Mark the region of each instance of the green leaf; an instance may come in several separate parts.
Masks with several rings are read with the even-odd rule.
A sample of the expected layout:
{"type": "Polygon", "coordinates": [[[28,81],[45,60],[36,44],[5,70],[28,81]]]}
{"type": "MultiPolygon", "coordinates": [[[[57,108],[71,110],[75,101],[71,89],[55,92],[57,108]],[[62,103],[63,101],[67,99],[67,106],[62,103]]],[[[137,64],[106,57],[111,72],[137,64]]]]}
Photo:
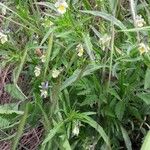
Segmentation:
{"type": "Polygon", "coordinates": [[[16,99],[23,100],[27,99],[27,97],[26,97],[18,86],[14,84],[9,84],[5,85],[5,91],[9,93],[12,97],[16,99]]]}
{"type": "Polygon", "coordinates": [[[150,148],[150,132],[149,130],[146,136],[143,144],[142,145],[141,150],[149,150],[150,148]]]}
{"type": "Polygon", "coordinates": [[[87,53],[92,61],[96,60],[95,59],[95,57],[93,53],[93,48],[90,38],[88,34],[87,34],[83,36],[85,44],[85,48],[87,52],[87,53]]]}
{"type": "Polygon", "coordinates": [[[56,125],[55,126],[54,128],[50,130],[49,134],[47,136],[44,140],[42,144],[43,145],[51,140],[60,129],[63,125],[64,123],[64,121],[61,122],[56,125]]]}
{"type": "Polygon", "coordinates": [[[76,72],[72,73],[74,74],[72,75],[64,81],[62,85],[61,86],[61,90],[62,90],[69,86],[74,82],[76,81],[81,71],[82,70],[78,69],[74,71],[76,72]]]}
{"type": "Polygon", "coordinates": [[[83,113],[78,115],[80,116],[78,117],[83,118],[82,121],[88,124],[96,130],[100,135],[106,143],[109,148],[110,149],[111,149],[109,137],[107,136],[103,128],[94,120],[90,117],[86,115],[83,113]]]}
{"type": "Polygon", "coordinates": [[[16,135],[14,138],[14,141],[12,145],[12,150],[16,150],[17,148],[18,143],[22,135],[25,124],[28,116],[29,104],[28,102],[26,105],[26,106],[24,114],[21,119],[20,121],[16,135]]]}
{"type": "Polygon", "coordinates": [[[119,100],[121,100],[120,96],[118,94],[115,89],[111,88],[109,88],[108,92],[112,95],[119,100]]]}
{"type": "Polygon", "coordinates": [[[49,65],[49,64],[51,57],[52,50],[53,42],[53,34],[52,32],[49,38],[48,47],[48,49],[46,53],[46,60],[44,66],[45,64],[44,74],[44,78],[45,78],[49,65]]]}
{"type": "Polygon", "coordinates": [[[18,111],[18,104],[14,103],[12,104],[8,104],[0,105],[0,115],[10,115],[14,113],[20,115],[21,115],[25,112],[21,111],[18,111]]]}
{"type": "Polygon", "coordinates": [[[8,119],[1,117],[0,118],[0,129],[5,127],[9,126],[10,122],[8,119]]]}
{"type": "Polygon", "coordinates": [[[130,139],[126,130],[121,126],[121,129],[124,140],[127,148],[127,150],[132,150],[132,145],[130,139]]]}
{"type": "Polygon", "coordinates": [[[146,72],[144,85],[144,89],[146,89],[150,88],[150,69],[148,68],[146,72]]]}
{"type": "MultiPolygon", "coordinates": [[[[73,74],[74,75],[72,75],[64,81],[61,87],[61,91],[62,90],[69,86],[78,79],[78,78],[82,71],[81,69],[76,69],[73,74]]],[[[88,64],[84,70],[82,75],[80,76],[82,77],[92,74],[93,72],[100,69],[101,68],[106,67],[108,66],[102,65],[98,65],[94,63],[89,63],[91,64],[88,64]]]]}
{"type": "Polygon", "coordinates": [[[142,99],[145,103],[149,105],[150,103],[150,93],[141,93],[137,94],[138,97],[142,99]]]}
{"type": "Polygon", "coordinates": [[[54,32],[57,28],[55,27],[51,28],[50,27],[47,33],[46,33],[42,40],[40,44],[41,47],[45,41],[49,38],[50,34],[54,32]]]}
{"type": "Polygon", "coordinates": [[[123,117],[125,109],[125,105],[123,101],[119,101],[116,105],[115,110],[116,115],[119,120],[121,121],[123,117]]]}
{"type": "Polygon", "coordinates": [[[104,18],[104,19],[114,23],[114,24],[120,28],[120,29],[125,30],[126,28],[121,21],[116,18],[113,16],[109,14],[103,12],[97,11],[81,11],[81,12],[90,14],[96,16],[98,16],[104,18]]]}

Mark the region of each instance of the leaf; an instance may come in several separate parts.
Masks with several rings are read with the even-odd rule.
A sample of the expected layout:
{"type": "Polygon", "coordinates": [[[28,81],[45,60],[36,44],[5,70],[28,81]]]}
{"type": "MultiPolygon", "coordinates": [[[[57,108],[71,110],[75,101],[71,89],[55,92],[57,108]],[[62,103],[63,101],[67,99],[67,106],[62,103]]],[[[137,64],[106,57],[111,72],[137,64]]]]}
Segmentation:
{"type": "Polygon", "coordinates": [[[10,122],[8,119],[1,117],[0,118],[0,129],[5,127],[9,126],[10,122]]]}
{"type": "Polygon", "coordinates": [[[109,148],[110,149],[111,149],[109,137],[107,136],[103,128],[94,120],[90,117],[88,116],[83,113],[78,115],[80,116],[78,117],[82,118],[82,121],[88,124],[96,130],[100,135],[106,143],[109,148]]]}
{"type": "MultiPolygon", "coordinates": [[[[72,75],[68,78],[62,83],[61,90],[62,90],[69,86],[78,79],[78,78],[82,71],[81,69],[76,69],[73,74],[74,75],[72,75]]],[[[107,66],[102,65],[98,65],[94,63],[89,63],[91,64],[88,64],[86,68],[84,70],[82,75],[80,76],[82,77],[92,74],[93,72],[101,68],[105,67],[107,66]]]]}
{"type": "Polygon", "coordinates": [[[85,48],[87,52],[87,53],[92,61],[96,60],[95,59],[95,57],[93,53],[93,48],[90,38],[88,34],[84,35],[83,36],[85,44],[85,48]]]}
{"type": "Polygon", "coordinates": [[[14,103],[12,104],[8,104],[0,105],[0,115],[9,115],[14,113],[20,115],[21,115],[25,112],[21,111],[18,111],[18,104],[14,103]]]}
{"type": "Polygon", "coordinates": [[[22,57],[21,56],[21,61],[19,66],[18,66],[17,70],[15,70],[13,77],[14,75],[14,79],[13,79],[15,84],[17,84],[18,79],[23,68],[23,66],[25,63],[28,51],[28,48],[26,48],[24,53],[22,57]]]}
{"type": "Polygon", "coordinates": [[[30,103],[27,103],[25,109],[24,115],[22,117],[20,121],[16,135],[14,138],[14,141],[12,145],[12,150],[16,150],[17,148],[18,143],[22,135],[25,124],[28,116],[29,104],[30,103]]]}
{"type": "Polygon", "coordinates": [[[149,130],[146,136],[143,144],[142,145],[141,150],[149,150],[150,146],[150,132],[149,130]]]}
{"type": "Polygon", "coordinates": [[[50,130],[49,134],[47,136],[44,140],[42,144],[43,145],[51,140],[60,129],[63,125],[64,123],[64,121],[61,122],[56,125],[55,126],[54,128],[50,130]]]}
{"type": "Polygon", "coordinates": [[[46,33],[42,40],[40,44],[41,47],[46,40],[47,40],[51,33],[52,33],[58,28],[54,27],[53,28],[49,28],[48,32],[46,33]]]}
{"type": "Polygon", "coordinates": [[[53,35],[52,32],[49,38],[48,47],[48,49],[46,53],[46,60],[44,66],[45,64],[44,77],[45,78],[49,65],[49,64],[51,57],[52,50],[53,42],[53,35]]]}
{"type": "Polygon", "coordinates": [[[90,63],[90,65],[89,63],[85,69],[84,68],[83,76],[86,76],[91,74],[95,71],[100,69],[101,68],[105,68],[109,66],[103,65],[102,65],[94,63],[90,63]]]}
{"type": "Polygon", "coordinates": [[[104,19],[114,23],[114,24],[120,28],[120,29],[125,30],[126,28],[121,21],[116,18],[113,16],[109,14],[103,12],[97,11],[82,11],[80,12],[91,14],[95,16],[98,16],[104,18],[104,19]]]}
{"type": "Polygon", "coordinates": [[[14,84],[8,84],[6,85],[5,86],[5,91],[9,93],[13,98],[18,99],[23,101],[24,100],[28,98],[26,97],[18,86],[14,84]]]}
{"type": "Polygon", "coordinates": [[[96,101],[97,103],[98,98],[97,95],[93,95],[95,94],[91,95],[87,95],[86,99],[80,104],[80,106],[89,105],[93,105],[96,101]]]}
{"type": "Polygon", "coordinates": [[[140,98],[148,105],[150,104],[150,93],[140,93],[136,95],[140,98]]]}
{"type": "Polygon", "coordinates": [[[121,121],[123,117],[125,110],[125,105],[123,101],[119,101],[116,105],[115,110],[116,115],[119,120],[121,121]]]}
{"type": "Polygon", "coordinates": [[[146,72],[144,85],[144,89],[146,89],[150,88],[150,69],[148,68],[146,72]]]}
{"type": "Polygon", "coordinates": [[[64,81],[61,87],[61,91],[62,90],[69,86],[74,82],[75,82],[79,75],[81,71],[82,70],[78,69],[74,71],[76,72],[72,73],[74,74],[72,75],[64,81]]]}
{"type": "Polygon", "coordinates": [[[132,145],[130,139],[126,130],[121,126],[121,129],[124,140],[127,148],[127,150],[132,150],[132,145]]]}
{"type": "Polygon", "coordinates": [[[115,89],[111,88],[109,88],[108,92],[112,95],[119,100],[121,100],[120,96],[118,94],[115,89]]]}

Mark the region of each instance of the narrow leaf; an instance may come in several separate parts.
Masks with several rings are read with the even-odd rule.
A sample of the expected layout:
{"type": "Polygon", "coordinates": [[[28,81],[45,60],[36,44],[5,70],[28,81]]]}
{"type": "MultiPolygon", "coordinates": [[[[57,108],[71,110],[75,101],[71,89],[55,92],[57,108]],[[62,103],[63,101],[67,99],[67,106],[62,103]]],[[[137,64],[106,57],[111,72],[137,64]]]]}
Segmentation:
{"type": "Polygon", "coordinates": [[[141,150],[149,150],[150,148],[150,132],[149,130],[146,136],[143,144],[142,145],[141,150]]]}
{"type": "Polygon", "coordinates": [[[150,88],[150,69],[148,68],[146,72],[145,79],[144,88],[146,89],[150,88]]]}

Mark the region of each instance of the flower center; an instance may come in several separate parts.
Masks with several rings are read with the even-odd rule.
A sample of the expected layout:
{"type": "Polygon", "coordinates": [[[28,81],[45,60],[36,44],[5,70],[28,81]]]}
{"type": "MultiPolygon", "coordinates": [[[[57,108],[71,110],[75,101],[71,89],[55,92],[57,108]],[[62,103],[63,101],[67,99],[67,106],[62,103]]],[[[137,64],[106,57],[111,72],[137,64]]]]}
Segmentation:
{"type": "Polygon", "coordinates": [[[65,9],[64,5],[60,5],[58,9],[61,11],[64,11],[65,9]]]}

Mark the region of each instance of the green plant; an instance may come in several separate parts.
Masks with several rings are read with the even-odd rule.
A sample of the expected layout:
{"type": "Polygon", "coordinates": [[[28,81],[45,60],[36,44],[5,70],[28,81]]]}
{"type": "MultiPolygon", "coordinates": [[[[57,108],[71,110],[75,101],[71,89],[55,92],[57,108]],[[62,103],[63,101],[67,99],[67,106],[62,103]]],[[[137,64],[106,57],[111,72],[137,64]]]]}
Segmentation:
{"type": "Polygon", "coordinates": [[[1,130],[5,133],[11,133],[11,130],[18,128],[11,134],[9,134],[1,137],[0,141],[9,140],[13,141],[13,149],[16,150],[23,133],[29,128],[38,127],[40,124],[45,129],[38,149],[49,150],[94,149],[113,150],[125,148],[129,150],[134,149],[139,149],[142,144],[142,139],[149,130],[150,98],[150,81],[149,77],[150,73],[149,22],[149,12],[148,8],[150,4],[144,0],[137,2],[129,0],[129,5],[126,1],[112,0],[96,0],[90,1],[86,0],[64,1],[59,1],[55,5],[56,1],[51,0],[44,2],[39,2],[35,0],[13,0],[10,2],[0,2],[0,8],[2,8],[2,27],[3,31],[0,37],[1,42],[0,47],[0,52],[1,70],[10,65],[11,77],[11,83],[5,85],[5,91],[9,93],[11,97],[11,104],[6,104],[1,106],[0,118],[1,122],[0,124],[1,130]],[[5,109],[5,105],[11,106],[15,104],[15,107],[5,109]],[[3,11],[6,10],[6,15],[3,11]]]}

